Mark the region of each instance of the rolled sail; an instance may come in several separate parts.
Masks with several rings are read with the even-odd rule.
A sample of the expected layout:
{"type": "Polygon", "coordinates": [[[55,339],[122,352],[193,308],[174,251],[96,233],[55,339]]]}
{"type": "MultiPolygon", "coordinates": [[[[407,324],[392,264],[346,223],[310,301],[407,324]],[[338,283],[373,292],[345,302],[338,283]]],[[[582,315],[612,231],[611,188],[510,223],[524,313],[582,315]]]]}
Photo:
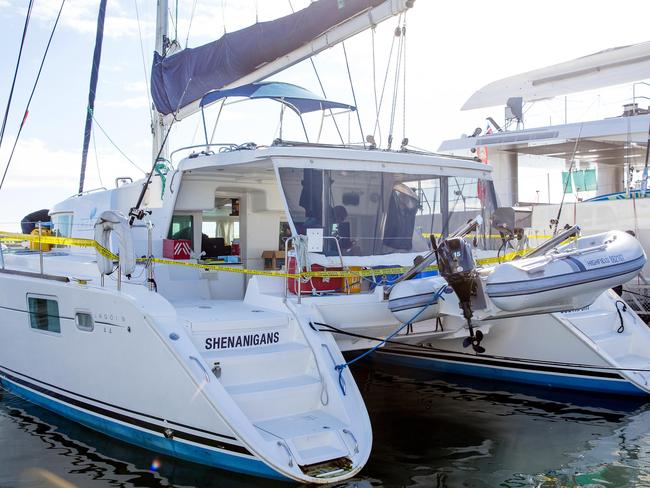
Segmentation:
{"type": "Polygon", "coordinates": [[[286,68],[391,16],[399,13],[412,4],[413,0],[317,0],[304,9],[284,17],[268,22],[261,22],[237,31],[224,34],[220,39],[196,48],[188,48],[166,57],[154,52],[151,86],[152,97],[157,110],[162,114],[167,115],[199,100],[208,92],[233,85],[258,81],[286,68]],[[299,49],[323,37],[322,42],[307,49],[299,49]],[[334,30],[347,24],[347,28],[343,29],[335,35],[334,30]],[[277,63],[272,62],[286,56],[290,58],[277,63]]]}

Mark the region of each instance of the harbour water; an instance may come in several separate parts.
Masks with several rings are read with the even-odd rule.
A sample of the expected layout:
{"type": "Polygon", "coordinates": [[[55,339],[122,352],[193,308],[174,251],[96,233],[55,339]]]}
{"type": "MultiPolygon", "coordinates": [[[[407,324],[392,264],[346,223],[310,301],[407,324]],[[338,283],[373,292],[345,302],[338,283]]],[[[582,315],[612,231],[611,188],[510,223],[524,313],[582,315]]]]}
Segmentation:
{"type": "MultiPolygon", "coordinates": [[[[397,487],[401,486],[436,487],[631,487],[650,486],[650,405],[638,400],[589,395],[577,395],[537,388],[528,388],[406,370],[371,359],[356,367],[354,372],[365,399],[373,423],[374,445],[370,461],[357,479],[340,486],[353,487],[397,487]]],[[[87,487],[227,487],[290,486],[284,483],[250,478],[171,459],[112,440],[59,417],[0,390],[0,488],[87,487]]]]}

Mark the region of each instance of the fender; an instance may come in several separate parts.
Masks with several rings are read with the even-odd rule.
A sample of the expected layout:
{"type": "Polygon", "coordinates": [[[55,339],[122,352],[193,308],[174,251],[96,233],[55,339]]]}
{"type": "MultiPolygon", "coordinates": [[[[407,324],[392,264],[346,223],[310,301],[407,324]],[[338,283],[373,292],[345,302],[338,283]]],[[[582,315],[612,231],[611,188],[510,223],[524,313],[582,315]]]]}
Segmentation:
{"type": "MultiPolygon", "coordinates": [[[[113,232],[117,236],[117,240],[119,259],[119,265],[123,274],[128,276],[132,274],[135,268],[136,262],[132,234],[127,218],[121,212],[113,211],[104,211],[96,221],[94,238],[103,248],[110,249],[110,239],[113,232]]],[[[97,264],[101,275],[110,275],[114,270],[114,266],[112,260],[104,256],[97,249],[96,254],[97,264]]]]}

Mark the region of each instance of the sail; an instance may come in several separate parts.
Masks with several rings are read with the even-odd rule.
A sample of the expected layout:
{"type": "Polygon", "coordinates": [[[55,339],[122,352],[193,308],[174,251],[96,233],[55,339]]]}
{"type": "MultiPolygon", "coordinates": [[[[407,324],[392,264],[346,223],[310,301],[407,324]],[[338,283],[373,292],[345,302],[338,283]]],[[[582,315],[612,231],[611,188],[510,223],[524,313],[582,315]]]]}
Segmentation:
{"type": "Polygon", "coordinates": [[[509,77],[488,84],[473,94],[463,105],[462,110],[484,108],[492,106],[505,105],[510,97],[521,97],[527,102],[616,85],[646,79],[650,70],[650,41],[637,44],[613,48],[572,60],[509,77]]]}
{"type": "Polygon", "coordinates": [[[414,0],[318,0],[301,10],[287,16],[268,22],[261,22],[234,32],[224,34],[220,39],[196,48],[189,48],[165,57],[155,51],[152,70],[151,93],[156,108],[163,116],[175,112],[191,104],[190,110],[185,110],[180,119],[198,109],[198,101],[207,93],[211,91],[259,81],[356,34],[412,6],[414,0]]]}

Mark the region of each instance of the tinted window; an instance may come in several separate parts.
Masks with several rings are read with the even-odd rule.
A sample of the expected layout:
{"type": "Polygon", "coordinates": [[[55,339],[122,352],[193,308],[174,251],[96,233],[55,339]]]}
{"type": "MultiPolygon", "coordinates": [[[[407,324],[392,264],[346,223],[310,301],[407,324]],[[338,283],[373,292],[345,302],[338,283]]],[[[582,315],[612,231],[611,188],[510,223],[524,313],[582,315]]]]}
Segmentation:
{"type": "Polygon", "coordinates": [[[30,326],[34,329],[45,331],[60,333],[61,331],[58,304],[56,300],[30,296],[28,299],[28,303],[30,319],[30,326]]]}

